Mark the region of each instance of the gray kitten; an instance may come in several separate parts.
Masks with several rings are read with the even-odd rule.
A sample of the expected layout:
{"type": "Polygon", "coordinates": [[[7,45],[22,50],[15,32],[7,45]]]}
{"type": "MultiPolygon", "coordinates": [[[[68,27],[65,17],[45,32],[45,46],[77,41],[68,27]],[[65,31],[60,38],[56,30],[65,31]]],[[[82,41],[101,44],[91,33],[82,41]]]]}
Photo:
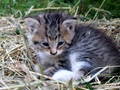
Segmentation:
{"type": "MultiPolygon", "coordinates": [[[[58,80],[70,80],[72,77],[74,80],[78,80],[86,74],[92,70],[98,67],[113,66],[120,65],[119,57],[119,53],[118,50],[110,38],[109,38],[102,32],[101,31],[91,27],[83,25],[77,25],[76,22],[76,18],[66,14],[62,13],[44,13],[39,15],[31,17],[25,19],[26,25],[27,23],[29,33],[28,37],[31,42],[32,40],[33,48],[35,48],[36,52],[40,59],[40,61],[39,61],[42,66],[44,70],[44,74],[58,80]]],[[[107,69],[102,73],[110,73],[112,72],[114,68],[109,68],[111,69],[107,69]]],[[[38,72],[40,71],[38,66],[36,64],[35,66],[35,71],[38,72]]]]}

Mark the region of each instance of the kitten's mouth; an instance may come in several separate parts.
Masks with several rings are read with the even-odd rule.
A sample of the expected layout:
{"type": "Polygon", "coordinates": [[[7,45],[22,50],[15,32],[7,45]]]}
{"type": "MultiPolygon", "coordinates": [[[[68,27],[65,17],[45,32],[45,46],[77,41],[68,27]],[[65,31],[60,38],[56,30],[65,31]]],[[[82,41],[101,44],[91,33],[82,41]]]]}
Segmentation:
{"type": "Polygon", "coordinates": [[[61,51],[51,52],[43,52],[47,55],[53,57],[57,56],[61,54],[63,50],[59,50],[61,51]]]}
{"type": "Polygon", "coordinates": [[[51,55],[56,55],[58,53],[56,52],[54,53],[50,52],[51,55]]]}

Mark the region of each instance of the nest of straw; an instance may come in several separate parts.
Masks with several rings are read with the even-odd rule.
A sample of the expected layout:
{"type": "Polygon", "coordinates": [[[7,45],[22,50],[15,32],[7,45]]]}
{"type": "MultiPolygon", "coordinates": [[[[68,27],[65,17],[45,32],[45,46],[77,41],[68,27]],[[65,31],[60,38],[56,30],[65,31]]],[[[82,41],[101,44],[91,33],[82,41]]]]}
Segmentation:
{"type": "MultiPolygon", "coordinates": [[[[90,83],[80,84],[81,82],[82,81],[74,82],[71,80],[67,82],[59,81],[54,80],[48,77],[46,77],[50,79],[49,81],[45,81],[44,79],[39,80],[34,76],[37,75],[41,75],[39,74],[34,72],[33,69],[35,62],[38,58],[36,56],[35,52],[29,46],[29,44],[26,37],[27,35],[27,31],[26,26],[23,19],[17,19],[13,17],[1,17],[0,20],[0,90],[26,90],[24,89],[33,90],[68,90],[66,89],[75,90],[87,90],[88,86],[90,90],[90,88],[96,89],[100,90],[99,89],[116,89],[120,88],[119,75],[115,76],[111,76],[107,81],[102,84],[102,80],[101,82],[98,78],[95,82],[90,83]],[[114,80],[114,82],[110,82],[113,80],[114,80]],[[118,77],[117,79],[114,77],[118,77]]],[[[112,38],[116,43],[119,49],[120,49],[120,19],[115,19],[107,20],[104,18],[102,19],[97,19],[93,21],[91,20],[84,22],[80,21],[80,23],[84,24],[88,24],[94,27],[102,29],[108,36],[112,37],[112,38]]]]}

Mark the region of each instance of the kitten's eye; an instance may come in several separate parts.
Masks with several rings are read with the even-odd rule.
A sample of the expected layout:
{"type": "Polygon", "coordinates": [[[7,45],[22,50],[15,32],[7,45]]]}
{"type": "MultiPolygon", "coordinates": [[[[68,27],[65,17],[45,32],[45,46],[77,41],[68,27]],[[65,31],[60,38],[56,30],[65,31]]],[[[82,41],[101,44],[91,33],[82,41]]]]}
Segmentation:
{"type": "Polygon", "coordinates": [[[41,42],[42,46],[49,47],[49,44],[46,42],[42,42],[42,44],[41,42]]]}
{"type": "Polygon", "coordinates": [[[63,45],[64,43],[64,41],[60,41],[58,44],[58,47],[63,45]]]}

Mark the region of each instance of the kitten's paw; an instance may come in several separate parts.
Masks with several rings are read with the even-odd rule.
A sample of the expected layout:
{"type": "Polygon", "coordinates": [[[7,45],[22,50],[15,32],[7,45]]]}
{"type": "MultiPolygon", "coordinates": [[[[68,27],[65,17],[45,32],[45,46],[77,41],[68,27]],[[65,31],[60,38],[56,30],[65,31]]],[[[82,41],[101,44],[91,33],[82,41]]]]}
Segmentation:
{"type": "Polygon", "coordinates": [[[84,71],[80,71],[76,72],[72,72],[74,73],[73,76],[73,80],[80,80],[84,75],[84,71]]]}
{"type": "Polygon", "coordinates": [[[44,75],[52,77],[51,76],[53,75],[47,70],[45,70],[44,73],[44,75]]]}
{"type": "Polygon", "coordinates": [[[59,70],[59,71],[55,73],[52,77],[53,79],[58,80],[66,81],[71,79],[73,76],[73,72],[66,70],[59,70]]]}
{"type": "Polygon", "coordinates": [[[44,75],[52,77],[54,73],[54,67],[51,67],[45,70],[44,71],[44,75]]]}

